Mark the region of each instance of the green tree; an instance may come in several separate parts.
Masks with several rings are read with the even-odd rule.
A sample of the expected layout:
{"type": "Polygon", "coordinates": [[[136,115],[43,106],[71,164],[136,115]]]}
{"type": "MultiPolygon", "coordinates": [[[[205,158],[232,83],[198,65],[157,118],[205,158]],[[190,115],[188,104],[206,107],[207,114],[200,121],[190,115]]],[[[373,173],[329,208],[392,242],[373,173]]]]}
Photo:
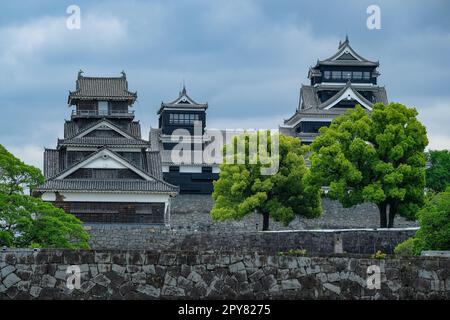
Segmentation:
{"type": "Polygon", "coordinates": [[[445,191],[437,194],[430,200],[426,204],[417,214],[420,228],[413,237],[398,245],[395,250],[396,253],[406,253],[418,255],[425,250],[450,250],[450,186],[445,191]]]}
{"type": "Polygon", "coordinates": [[[26,164],[9,152],[0,143],[0,192],[6,194],[23,193],[24,189],[28,188],[32,188],[43,183],[44,182],[44,178],[40,170],[32,166],[26,164]]]}
{"type": "Polygon", "coordinates": [[[431,189],[437,192],[441,192],[445,190],[450,184],[450,152],[447,150],[435,150],[431,151],[427,154],[428,160],[431,164],[431,167],[426,170],[426,186],[431,189]]]}
{"type": "Polygon", "coordinates": [[[264,133],[260,132],[236,137],[233,144],[225,147],[225,153],[228,148],[234,147],[232,154],[233,162],[228,161],[220,166],[221,173],[219,179],[214,182],[214,188],[213,197],[215,202],[211,214],[214,220],[239,219],[256,211],[263,216],[263,230],[269,230],[269,217],[286,225],[293,220],[296,215],[300,215],[310,218],[320,216],[321,212],[320,197],[320,188],[308,186],[305,182],[305,177],[308,173],[303,156],[308,149],[306,146],[302,146],[299,139],[282,135],[271,136],[267,139],[269,148],[267,155],[273,160],[270,164],[262,159],[261,152],[258,156],[259,161],[255,161],[254,155],[249,154],[250,146],[249,141],[257,141],[259,145],[264,133]],[[274,162],[278,162],[278,171],[274,174],[262,174],[261,169],[269,166],[273,166],[274,162]],[[245,163],[236,163],[239,156],[239,144],[245,147],[245,163]],[[274,138],[278,138],[278,156],[274,151],[275,142],[274,138]]]}
{"type": "Polygon", "coordinates": [[[428,142],[425,128],[416,118],[417,114],[416,110],[397,103],[392,103],[388,105],[375,104],[371,113],[366,112],[361,106],[357,106],[343,115],[333,120],[329,127],[320,128],[321,135],[315,139],[312,145],[313,153],[310,158],[311,164],[310,184],[330,187],[328,195],[332,198],[340,201],[345,208],[364,202],[372,202],[378,206],[380,214],[380,228],[393,227],[396,213],[413,220],[417,211],[423,205],[425,180],[425,158],[424,149],[428,142]]]}
{"type": "Polygon", "coordinates": [[[70,248],[88,248],[89,235],[83,229],[81,221],[72,215],[65,213],[62,209],[56,208],[52,205],[41,200],[24,194],[24,190],[31,189],[44,181],[44,177],[37,168],[27,165],[15,157],[0,144],[0,246],[17,247],[47,247],[70,248]]]}

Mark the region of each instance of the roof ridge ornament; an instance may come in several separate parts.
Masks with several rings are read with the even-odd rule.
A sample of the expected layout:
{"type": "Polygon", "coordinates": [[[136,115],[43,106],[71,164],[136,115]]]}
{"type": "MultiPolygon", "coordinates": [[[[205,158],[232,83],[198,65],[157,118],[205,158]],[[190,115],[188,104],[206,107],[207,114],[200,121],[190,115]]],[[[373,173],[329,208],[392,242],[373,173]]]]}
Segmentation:
{"type": "Polygon", "coordinates": [[[84,72],[81,68],[78,73],[78,79],[79,79],[83,77],[84,72]]]}
{"type": "Polygon", "coordinates": [[[122,78],[126,79],[126,74],[124,70],[121,71],[122,77],[122,78]]]}

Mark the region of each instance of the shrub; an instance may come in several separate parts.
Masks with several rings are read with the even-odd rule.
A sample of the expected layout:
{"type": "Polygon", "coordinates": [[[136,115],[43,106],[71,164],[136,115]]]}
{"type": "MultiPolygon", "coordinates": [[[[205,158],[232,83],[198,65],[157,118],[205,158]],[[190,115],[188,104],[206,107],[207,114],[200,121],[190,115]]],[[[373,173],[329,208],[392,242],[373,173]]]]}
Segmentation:
{"type": "Polygon", "coordinates": [[[432,197],[418,213],[418,219],[420,227],[415,236],[401,243],[395,248],[395,252],[399,254],[406,254],[409,252],[415,255],[420,255],[421,252],[425,250],[450,250],[450,186],[445,192],[439,193],[432,197]]]}
{"type": "Polygon", "coordinates": [[[386,258],[386,254],[382,252],[379,250],[370,257],[373,259],[384,259],[386,258]]]}

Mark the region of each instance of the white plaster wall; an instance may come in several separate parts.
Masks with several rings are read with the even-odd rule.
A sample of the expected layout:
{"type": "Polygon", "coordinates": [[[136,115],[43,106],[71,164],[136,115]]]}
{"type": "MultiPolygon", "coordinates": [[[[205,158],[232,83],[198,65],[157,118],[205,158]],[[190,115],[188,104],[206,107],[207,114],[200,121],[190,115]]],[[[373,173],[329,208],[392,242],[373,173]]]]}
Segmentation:
{"type": "MultiPolygon", "coordinates": [[[[160,203],[163,202],[167,204],[170,196],[165,194],[136,194],[114,193],[86,192],[60,192],[61,195],[64,196],[64,201],[81,202],[87,201],[88,202],[156,202],[160,203]]],[[[42,200],[47,201],[55,201],[56,197],[54,192],[46,192],[41,196],[42,200]]]]}

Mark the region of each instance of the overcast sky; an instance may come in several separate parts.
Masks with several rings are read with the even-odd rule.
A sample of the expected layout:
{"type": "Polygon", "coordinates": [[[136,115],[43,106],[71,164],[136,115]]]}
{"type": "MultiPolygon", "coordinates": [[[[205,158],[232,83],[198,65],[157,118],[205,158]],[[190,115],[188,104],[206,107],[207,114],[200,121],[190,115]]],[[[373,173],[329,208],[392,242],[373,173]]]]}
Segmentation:
{"type": "Polygon", "coordinates": [[[335,53],[339,42],[348,33],[352,47],[365,58],[380,61],[380,84],[386,86],[389,100],[417,108],[420,118],[426,126],[432,150],[450,147],[450,1],[365,1],[357,0],[335,1],[264,1],[260,0],[212,1],[76,1],[22,1],[2,2],[0,13],[0,143],[27,162],[41,167],[43,147],[55,147],[57,138],[62,137],[64,119],[69,118],[70,110],[67,105],[68,90],[74,90],[78,70],[83,69],[86,76],[119,76],[122,70],[126,70],[130,91],[138,91],[138,100],[135,105],[136,115],[143,127],[144,139],[148,136],[149,126],[157,126],[157,110],[161,102],[175,99],[184,80],[190,96],[199,102],[209,102],[207,126],[211,128],[275,128],[295,112],[298,102],[300,84],[308,84],[307,73],[310,65],[335,53]],[[381,30],[369,30],[366,25],[367,7],[375,3],[381,8],[381,30]],[[72,3],[81,8],[81,30],[70,30],[66,28],[67,8],[72,3]]]}

